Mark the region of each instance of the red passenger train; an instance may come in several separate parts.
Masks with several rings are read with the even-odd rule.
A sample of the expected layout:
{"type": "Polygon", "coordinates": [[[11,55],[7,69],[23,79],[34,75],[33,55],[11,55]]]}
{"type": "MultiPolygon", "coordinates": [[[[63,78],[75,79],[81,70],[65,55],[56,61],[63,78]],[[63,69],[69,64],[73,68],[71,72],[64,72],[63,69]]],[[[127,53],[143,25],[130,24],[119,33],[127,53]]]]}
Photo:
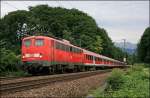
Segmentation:
{"type": "Polygon", "coordinates": [[[22,60],[24,64],[25,62],[25,66],[29,73],[37,73],[45,71],[43,72],[48,72],[52,73],[54,72],[73,71],[78,71],[91,70],[106,67],[122,67],[126,64],[123,62],[121,62],[117,60],[112,59],[102,55],[91,52],[76,46],[71,44],[69,41],[65,40],[59,40],[54,38],[43,36],[30,36],[32,37],[27,37],[22,40],[22,60]]]}

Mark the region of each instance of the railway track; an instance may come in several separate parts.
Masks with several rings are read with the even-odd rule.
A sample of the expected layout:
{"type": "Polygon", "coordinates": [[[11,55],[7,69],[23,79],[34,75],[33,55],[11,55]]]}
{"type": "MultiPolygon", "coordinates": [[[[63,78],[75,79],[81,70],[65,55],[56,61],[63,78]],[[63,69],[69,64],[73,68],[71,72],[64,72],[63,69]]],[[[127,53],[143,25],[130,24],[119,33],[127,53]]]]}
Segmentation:
{"type": "Polygon", "coordinates": [[[12,80],[21,78],[23,77],[0,77],[0,81],[8,80],[12,80]]]}
{"type": "Polygon", "coordinates": [[[106,70],[92,71],[85,72],[73,73],[66,74],[54,75],[44,76],[41,78],[37,78],[36,80],[36,78],[32,80],[27,80],[25,81],[21,80],[23,81],[13,82],[0,84],[0,91],[2,94],[11,93],[19,91],[23,91],[26,90],[40,87],[52,84],[52,83],[66,81],[72,80],[76,79],[90,76],[98,74],[107,73],[105,72],[109,72],[112,70],[108,69],[110,70],[106,70]]]}

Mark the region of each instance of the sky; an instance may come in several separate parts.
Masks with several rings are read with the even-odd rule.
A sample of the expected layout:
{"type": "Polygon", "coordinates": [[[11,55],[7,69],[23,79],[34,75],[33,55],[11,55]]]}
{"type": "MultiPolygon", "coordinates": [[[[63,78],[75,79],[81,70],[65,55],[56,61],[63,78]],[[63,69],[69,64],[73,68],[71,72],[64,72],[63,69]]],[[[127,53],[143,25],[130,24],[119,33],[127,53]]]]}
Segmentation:
{"type": "Polygon", "coordinates": [[[63,7],[68,9],[75,8],[80,10],[94,18],[98,26],[105,29],[108,33],[109,37],[111,38],[113,42],[123,42],[123,39],[127,39],[125,40],[132,43],[138,43],[146,27],[147,28],[149,25],[149,1],[1,1],[1,18],[8,14],[9,12],[19,10],[28,10],[28,7],[31,6],[35,6],[41,4],[47,4],[52,7],[63,7]]]}

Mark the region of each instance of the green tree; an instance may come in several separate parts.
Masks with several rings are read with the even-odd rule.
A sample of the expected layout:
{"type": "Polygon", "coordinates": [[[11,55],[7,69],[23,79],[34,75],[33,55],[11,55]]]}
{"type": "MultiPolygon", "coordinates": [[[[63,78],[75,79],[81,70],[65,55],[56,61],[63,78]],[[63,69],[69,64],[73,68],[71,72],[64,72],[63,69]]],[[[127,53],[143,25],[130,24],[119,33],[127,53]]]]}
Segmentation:
{"type": "Polygon", "coordinates": [[[0,58],[1,56],[0,61],[0,73],[6,71],[10,71],[17,70],[16,64],[17,65],[20,61],[20,56],[18,56],[13,52],[10,50],[6,50],[5,48],[1,48],[0,51],[0,58]]]}
{"type": "Polygon", "coordinates": [[[22,32],[22,28],[23,24],[27,23],[28,19],[28,12],[26,11],[21,10],[17,11],[11,12],[3,18],[1,19],[0,28],[1,26],[0,32],[1,34],[0,39],[4,39],[8,41],[11,45],[7,44],[9,45],[9,49],[10,49],[16,52],[16,53],[20,53],[20,50],[21,38],[18,38],[18,33],[21,34],[22,32]]]}
{"type": "Polygon", "coordinates": [[[145,30],[143,35],[142,36],[140,41],[138,45],[138,52],[137,50],[138,54],[138,58],[141,62],[150,63],[150,27],[147,27],[145,30]]]}

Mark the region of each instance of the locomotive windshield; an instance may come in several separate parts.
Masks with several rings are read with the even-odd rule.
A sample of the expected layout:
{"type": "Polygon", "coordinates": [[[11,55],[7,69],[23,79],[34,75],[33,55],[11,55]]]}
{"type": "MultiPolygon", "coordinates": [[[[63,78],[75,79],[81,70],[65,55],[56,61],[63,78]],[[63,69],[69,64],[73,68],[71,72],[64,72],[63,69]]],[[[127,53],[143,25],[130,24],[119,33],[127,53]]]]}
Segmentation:
{"type": "Polygon", "coordinates": [[[29,47],[31,45],[31,41],[32,40],[28,39],[24,41],[24,45],[27,47],[29,47]]]}
{"type": "Polygon", "coordinates": [[[35,42],[35,46],[43,46],[44,44],[44,40],[42,39],[36,39],[35,42]]]}

